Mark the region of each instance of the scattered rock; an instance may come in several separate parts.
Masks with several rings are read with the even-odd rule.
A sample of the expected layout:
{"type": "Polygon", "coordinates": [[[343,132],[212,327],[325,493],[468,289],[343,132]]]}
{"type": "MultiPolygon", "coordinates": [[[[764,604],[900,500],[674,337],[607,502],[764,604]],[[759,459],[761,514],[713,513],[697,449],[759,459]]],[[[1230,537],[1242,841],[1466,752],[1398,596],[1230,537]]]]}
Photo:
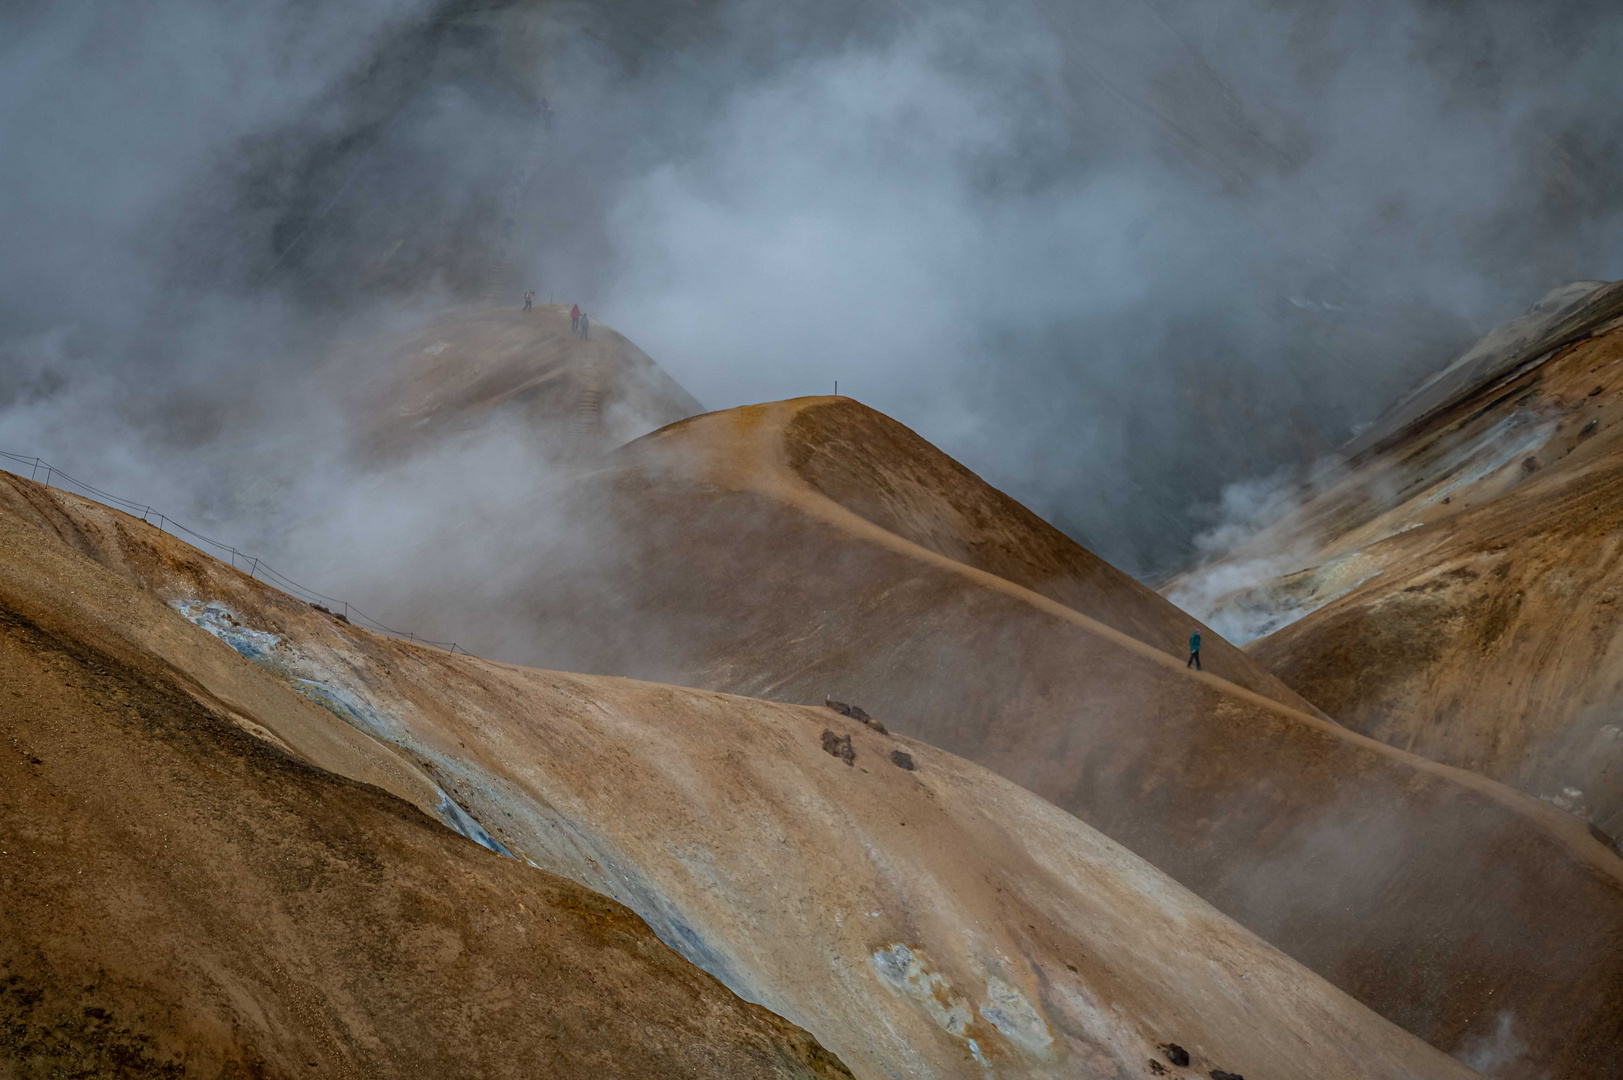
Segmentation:
{"type": "Polygon", "coordinates": [[[323,605],[311,603],[311,607],[315,610],[330,615],[331,611],[323,605]]]}
{"type": "Polygon", "coordinates": [[[1168,1072],[1165,1066],[1155,1059],[1149,1059],[1148,1064],[1151,1073],[1156,1076],[1165,1076],[1168,1072]]]}
{"type": "Polygon", "coordinates": [[[1614,852],[1623,855],[1623,845],[1607,833],[1592,823],[1586,822],[1589,832],[1595,839],[1614,852]]]}
{"type": "Polygon", "coordinates": [[[825,706],[843,715],[856,720],[868,726],[881,733],[887,733],[887,729],[877,720],[873,718],[860,707],[833,700],[825,695],[825,706]]]}
{"type": "Polygon", "coordinates": [[[914,762],[909,753],[899,750],[893,750],[890,754],[890,759],[893,764],[905,770],[913,771],[916,767],[914,762]]]}
{"type": "Polygon", "coordinates": [[[1174,1065],[1181,1067],[1187,1067],[1191,1061],[1187,1050],[1177,1043],[1166,1043],[1159,1047],[1168,1060],[1174,1065]]]}
{"type": "Polygon", "coordinates": [[[1579,432],[1579,438],[1586,437],[1594,433],[1598,426],[1598,419],[1591,419],[1579,432]]]}
{"type": "Polygon", "coordinates": [[[1540,464],[1538,460],[1535,456],[1528,456],[1523,460],[1522,465],[1523,471],[1528,474],[1535,472],[1540,468],[1540,464]]]}
{"type": "Polygon", "coordinates": [[[1210,1074],[1212,1080],[1244,1080],[1243,1075],[1231,1073],[1220,1069],[1213,1069],[1210,1074]]]}
{"type": "Polygon", "coordinates": [[[851,735],[837,736],[834,732],[825,729],[822,734],[822,746],[825,752],[842,760],[849,766],[854,765],[855,755],[851,735]]]}
{"type": "Polygon", "coordinates": [[[1586,396],[1590,397],[1594,397],[1602,393],[1605,388],[1602,386],[1598,385],[1592,389],[1586,396]]]}

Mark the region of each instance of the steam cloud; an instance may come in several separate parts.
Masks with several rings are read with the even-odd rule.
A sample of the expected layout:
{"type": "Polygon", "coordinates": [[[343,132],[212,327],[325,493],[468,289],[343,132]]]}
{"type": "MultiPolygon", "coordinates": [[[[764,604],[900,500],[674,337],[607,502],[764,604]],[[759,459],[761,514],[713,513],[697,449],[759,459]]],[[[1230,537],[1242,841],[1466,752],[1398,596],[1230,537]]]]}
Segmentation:
{"type": "Polygon", "coordinates": [[[45,456],[92,480],[287,561],[286,571],[331,588],[354,586],[384,614],[424,605],[411,587],[462,591],[507,551],[479,529],[446,529],[486,495],[510,537],[545,515],[549,467],[505,428],[386,471],[356,462],[338,380],[368,372],[334,364],[335,345],[395,330],[480,293],[480,268],[500,246],[543,295],[579,301],[640,344],[711,408],[840,388],[899,418],[1129,571],[1160,574],[1196,556],[1195,537],[1224,522],[1223,487],[1318,459],[1451,352],[1564,280],[1621,276],[1615,126],[1621,15],[1612,5],[1224,0],[939,5],[922,14],[900,4],[843,2],[801,11],[759,2],[670,4],[269,3],[202,8],[169,0],[120,11],[71,1],[14,5],[0,19],[0,448],[45,456]],[[503,197],[533,148],[541,154],[510,224],[503,197]],[[556,122],[541,125],[540,96],[554,102],[556,122]]]}

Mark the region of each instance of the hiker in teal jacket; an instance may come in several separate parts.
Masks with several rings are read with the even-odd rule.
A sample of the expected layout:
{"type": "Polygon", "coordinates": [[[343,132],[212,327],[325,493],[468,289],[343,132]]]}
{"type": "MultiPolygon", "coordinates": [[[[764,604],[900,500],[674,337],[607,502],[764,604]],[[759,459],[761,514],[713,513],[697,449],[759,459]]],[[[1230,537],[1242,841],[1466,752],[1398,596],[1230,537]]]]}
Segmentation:
{"type": "Polygon", "coordinates": [[[1197,671],[1201,670],[1200,650],[1201,644],[1201,636],[1198,629],[1191,634],[1189,643],[1190,649],[1190,656],[1185,668],[1193,666],[1197,671]]]}

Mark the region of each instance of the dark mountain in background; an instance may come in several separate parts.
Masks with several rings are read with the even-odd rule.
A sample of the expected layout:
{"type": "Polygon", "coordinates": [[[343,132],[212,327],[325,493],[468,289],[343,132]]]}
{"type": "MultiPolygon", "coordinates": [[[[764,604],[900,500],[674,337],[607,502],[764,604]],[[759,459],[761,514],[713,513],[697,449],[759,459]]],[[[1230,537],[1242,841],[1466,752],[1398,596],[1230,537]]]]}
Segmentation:
{"type": "MultiPolygon", "coordinates": [[[[752,980],[874,1075],[926,1045],[949,1047],[967,1076],[1004,1052],[1044,1076],[1095,1054],[1144,1063],[1185,1025],[1185,974],[1154,974],[1118,998],[1114,965],[1048,1013],[1088,1038],[1053,1051],[1033,1017],[1059,972],[1004,972],[1032,934],[1074,975],[1101,958],[1041,929],[1120,876],[1014,897],[972,860],[946,862],[1016,933],[972,956],[955,915],[927,950],[911,919],[966,890],[932,878],[887,906],[846,900],[888,860],[853,842],[818,904],[785,903],[776,887],[833,845],[716,809],[713,840],[672,822],[707,799],[665,741],[713,747],[717,778],[756,768],[762,793],[782,790],[779,761],[827,783],[873,784],[868,820],[830,809],[828,836],[896,829],[897,851],[1010,850],[1014,819],[980,812],[1022,798],[1029,827],[1076,850],[1081,820],[1146,858],[1122,911],[1178,882],[1387,1018],[1487,1074],[1615,1075],[1623,885],[1612,837],[1610,663],[1600,650],[1564,730],[1451,723],[1457,703],[1421,692],[1437,676],[1472,694],[1483,648],[1525,674],[1508,696],[1540,709],[1580,582],[1563,564],[1586,552],[1597,606],[1608,602],[1607,511],[1568,505],[1605,487],[1605,342],[1547,368],[1456,430],[1349,476],[1307,581],[1351,590],[1247,653],[1211,639],[1204,672],[1181,666],[1192,618],[1142,584],[1254,526],[1235,484],[1308,469],[1370,423],[1481,332],[1565,282],[1618,278],[1618,15],[1598,4],[1136,0],[936,4],[273,2],[235,9],[159,0],[129,11],[67,0],[10,7],[0,20],[0,447],[52,462],[15,486],[8,664],[57,698],[107,679],[82,602],[147,609],[122,628],[200,659],[196,669],[111,642],[141,674],[107,686],[204,732],[225,722],[274,747],[285,705],[333,738],[372,724],[380,757],[414,773],[418,807],[472,835],[436,772],[485,753],[542,767],[588,734],[623,771],[581,757],[580,781],[616,798],[570,814],[469,792],[506,844],[551,848],[568,821],[611,820],[630,830],[558,862],[669,931],[667,943],[743,994],[752,980]],[[1387,483],[1450,485],[1477,459],[1499,462],[1451,548],[1423,528],[1379,537],[1407,580],[1329,581],[1366,534],[1434,512],[1387,483]],[[222,696],[292,625],[331,655],[345,698],[293,699],[329,681],[291,667],[246,710],[222,696]],[[949,751],[1000,773],[945,832],[916,788],[949,751]],[[677,928],[661,896],[722,903],[736,966],[677,928]],[[883,1004],[839,1023],[800,990],[854,972],[883,1004]],[[120,494],[148,525],[57,498],[62,467],[120,494]],[[1542,431],[1564,457],[1502,462],[1499,423],[1542,431]],[[177,517],[218,538],[229,565],[193,561],[163,534],[177,517]],[[153,567],[145,599],[90,571],[84,557],[153,567]],[[669,894],[631,888],[618,847],[671,870],[669,894]],[[978,1028],[926,954],[977,973],[978,1028]],[[407,643],[349,637],[351,603],[409,631],[407,643]],[[809,704],[833,694],[882,712],[885,732],[809,704]],[[325,592],[277,599],[262,583],[270,565],[325,592]],[[1512,541],[1534,555],[1519,577],[1483,573],[1512,541]],[[591,671],[582,683],[505,666],[513,660],[591,671]],[[515,705],[474,723],[484,679],[515,705]],[[843,945],[780,964],[794,936],[843,945]],[[472,647],[491,662],[431,652],[418,635],[472,647]],[[729,912],[768,910],[832,921],[773,924],[729,912]],[[1130,1032],[1107,1017],[1132,997],[1145,1001],[1130,1032]],[[735,892],[718,889],[720,851],[738,859],[735,892]],[[400,724],[355,704],[388,691],[400,724]],[[632,706],[681,729],[622,724],[632,706]],[[591,337],[566,329],[575,302],[591,315],[591,337]],[[1415,554],[1471,573],[1440,582],[1415,554]],[[238,643],[203,657],[204,631],[238,643]],[[895,1015],[929,1038],[887,1035],[895,1015]],[[627,674],[691,687],[625,687],[627,674]],[[703,739],[724,714],[735,741],[703,739]]],[[[1288,1074],[1316,1055],[1299,1004],[1409,1061],[1430,1056],[1285,964],[1266,1026],[1206,1014],[1191,1048],[1206,1066],[1288,1074]]],[[[724,996],[647,943],[659,993],[633,1003],[653,1023],[686,988],[706,994],[737,1043],[801,1047],[800,1034],[724,996]]],[[[1262,947],[1211,913],[1223,972],[1209,994],[1249,1011],[1262,947]]],[[[53,940],[55,858],[23,883],[31,939],[53,940]]],[[[1476,414],[1474,360],[1408,400],[1476,414]]],[[[113,732],[104,759],[201,767],[113,732]]],[[[53,986],[38,1032],[99,1003],[70,994],[79,977],[53,986]]],[[[12,697],[13,726],[69,756],[75,744],[12,697]]],[[[263,1026],[253,1040],[296,1062],[318,1032],[263,1026]]],[[[94,793],[50,763],[42,798],[63,809],[94,793]]],[[[408,1046],[410,1012],[351,1015],[408,1046]]],[[[196,875],[254,873],[232,850],[191,863],[196,875]]],[[[289,946],[318,952],[349,925],[335,914],[289,946]]],[[[113,851],[121,819],[101,803],[90,844],[113,851]]],[[[407,987],[437,951],[430,942],[387,973],[407,987]]],[[[1202,937],[1154,927],[1122,954],[1202,937]]],[[[485,791],[553,779],[503,765],[485,791]]],[[[1382,1071],[1374,1052],[1343,1059],[1337,1075],[1382,1071]]],[[[116,1003],[125,1012],[177,1001],[157,989],[116,1003]]],[[[421,1013],[457,1041],[453,1001],[421,1013]]],[[[128,719],[118,702],[85,699],[84,714],[128,719]]],[[[308,805],[355,803],[323,780],[308,805]]],[[[20,784],[54,751],[12,760],[20,784]]],[[[1294,603],[1300,574],[1260,590],[1294,603]]],[[[1048,854],[1010,879],[1051,880],[1048,854]]],[[[398,843],[435,848],[415,819],[398,843]]],[[[139,927],[81,955],[114,955],[139,927]]],[[[215,850],[205,813],[190,846],[215,850]]]]}
{"type": "MultiPolygon", "coordinates": [[[[1214,501],[1224,484],[1313,461],[1487,325],[1565,280],[1594,275],[1614,258],[1596,225],[1617,212],[1607,182],[1619,148],[1588,113],[1610,95],[1579,101],[1578,91],[1611,87],[1584,67],[1601,12],[1593,5],[1426,4],[1332,5],[1034,2],[992,10],[968,4],[965,19],[986,21],[945,58],[1043,117],[1008,155],[964,164],[987,201],[1124,174],[1159,204],[1108,241],[1166,264],[1153,288],[1102,309],[1084,295],[1033,320],[974,310],[976,362],[962,378],[989,435],[974,455],[990,474],[1117,563],[1150,574],[1186,560],[1203,521],[1189,507],[1214,501]],[[1050,51],[1026,65],[1026,86],[1003,86],[1009,67],[981,54],[1046,34],[1050,51]],[[1387,129],[1398,91],[1419,95],[1426,120],[1387,129]],[[1479,142],[1517,154],[1494,176],[1477,175],[1479,142]],[[1346,171],[1349,158],[1379,148],[1390,174],[1346,171]],[[1472,134],[1434,140],[1428,121],[1472,134]]],[[[266,230],[249,265],[268,280],[324,305],[441,283],[460,295],[510,299],[526,283],[611,295],[622,257],[601,232],[621,186],[647,170],[694,155],[731,98],[807,59],[894,46],[921,16],[900,4],[845,2],[794,13],[748,4],[447,4],[382,40],[370,62],[333,90],[348,120],[312,139],[304,118],[259,142],[263,154],[241,179],[241,200],[261,206],[266,230]]]]}
{"type": "MultiPolygon", "coordinates": [[[[338,322],[423,298],[514,302],[526,286],[604,311],[712,407],[820,390],[826,374],[918,429],[1117,565],[1144,577],[1187,563],[1225,485],[1313,462],[1476,335],[1567,280],[1618,276],[1615,134],[1617,16],[1609,6],[1580,0],[1533,6],[1511,3],[1110,0],[933,6],[847,0],[813,7],[751,3],[455,2],[358,6],[345,19],[272,4],[250,25],[214,30],[177,6],[147,13],[184,61],[174,100],[123,92],[176,68],[123,69],[60,86],[49,67],[15,67],[21,109],[7,119],[8,187],[32,209],[7,226],[9,300],[0,302],[0,404],[27,405],[107,378],[140,380],[125,409],[136,429],[173,441],[177,420],[243,391],[234,365],[299,370],[338,322]],[[220,341],[220,310],[249,306],[264,323],[248,358],[220,341]],[[727,256],[731,236],[759,251],[793,251],[787,285],[727,256]],[[748,118],[805,108],[807,130],[776,144],[748,118]],[[764,307],[781,302],[833,336],[801,341],[764,307]],[[264,56],[277,92],[246,90],[231,71],[264,56]],[[950,195],[946,217],[908,217],[909,191],[926,208],[938,186],[950,195]],[[891,249],[919,282],[911,290],[869,255],[891,249]],[[856,208],[817,200],[849,173],[856,208]],[[828,228],[878,245],[849,252],[828,241],[828,228]],[[914,343],[908,356],[886,346],[884,326],[914,343]],[[946,231],[943,249],[909,246],[946,231]],[[183,403],[151,403],[183,386],[183,403]]],[[[59,4],[19,9],[13,46],[93,58],[130,28],[59,4]]],[[[188,453],[220,437],[204,424],[188,453]]],[[[46,424],[5,429],[36,440],[46,424]]]]}

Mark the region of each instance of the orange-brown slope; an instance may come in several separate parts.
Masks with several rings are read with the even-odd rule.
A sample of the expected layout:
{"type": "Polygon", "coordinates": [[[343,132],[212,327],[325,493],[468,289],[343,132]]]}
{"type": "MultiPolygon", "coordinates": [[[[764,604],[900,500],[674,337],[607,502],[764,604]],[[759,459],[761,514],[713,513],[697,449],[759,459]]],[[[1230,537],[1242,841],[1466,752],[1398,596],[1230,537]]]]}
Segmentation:
{"type": "Polygon", "coordinates": [[[1389,449],[1412,435],[1415,428],[1435,426],[1457,401],[1483,388],[1520,374],[1554,352],[1592,335],[1597,328],[1623,317],[1623,282],[1588,281],[1576,281],[1552,290],[1523,315],[1492,329],[1470,348],[1420,384],[1349,444],[1346,452],[1355,459],[1389,449]]]}
{"type": "Polygon", "coordinates": [[[1481,388],[1355,471],[1308,508],[1323,537],[1294,579],[1304,585],[1333,573],[1363,583],[1250,647],[1257,658],[1337,720],[1386,742],[1502,780],[1582,816],[1613,836],[1623,835],[1623,566],[1619,558],[1623,497],[1623,330],[1613,330],[1565,349],[1517,379],[1481,388]],[[1336,514],[1374,487],[1402,493],[1375,515],[1336,514]]]}
{"type": "MultiPolygon", "coordinates": [[[[587,340],[572,331],[568,307],[539,304],[529,313],[517,307],[456,308],[395,339],[358,349],[352,359],[375,374],[357,390],[344,387],[371,451],[386,454],[404,451],[423,438],[472,430],[498,411],[514,411],[537,438],[561,450],[606,449],[700,411],[698,403],[636,345],[604,324],[592,322],[587,340]]],[[[355,367],[341,363],[339,377],[349,380],[355,367]]]]}
{"type": "Polygon", "coordinates": [[[1191,631],[1202,629],[1204,668],[1241,686],[1300,708],[1307,704],[1257,668],[1241,652],[1139,582],[1105,562],[898,422],[849,398],[805,402],[789,416],[782,431],[783,455],[792,473],[819,494],[877,526],[933,552],[1020,585],[1184,660],[1191,631]]]}
{"type": "MultiPolygon", "coordinates": [[[[378,637],[275,591],[126,515],[8,476],[0,486],[0,607],[41,613],[140,671],[165,671],[206,708],[305,761],[374,781],[438,816],[435,798],[457,802],[460,828],[633,905],[663,937],[751,998],[800,1017],[861,1076],[956,1080],[1166,1075],[1186,1080],[1220,1069],[1256,1076],[1316,1075],[1330,1080],[1467,1079],[1472,1073],[1350,999],[1081,822],[983,768],[826,711],[615,679],[522,669],[378,637]],[[1187,1067],[1175,1066],[1159,1047],[1175,1041],[1189,1052],[1187,1067]]],[[[449,911],[464,903],[474,933],[523,921],[508,897],[473,894],[453,883],[435,901],[449,911]]],[[[344,893],[334,870],[290,841],[264,856],[299,885],[344,893]]],[[[36,816],[46,829],[80,828],[79,799],[45,805],[36,816]]],[[[459,942],[427,934],[427,978],[445,975],[459,942]]],[[[502,986],[451,965],[451,976],[471,975],[469,1017],[502,986]]],[[[220,839],[181,831],[173,816],[156,818],[171,846],[220,839]]],[[[199,784],[182,772],[177,799],[197,800],[199,784]]],[[[553,1075],[617,1075],[610,1062],[595,1070],[558,1069],[553,1075]]],[[[387,839],[365,820],[349,822],[364,840],[387,839]]],[[[84,882],[69,876],[59,897],[75,901],[84,882]]],[[[100,706],[77,712],[79,728],[100,719],[100,706]]],[[[61,924],[69,937],[86,933],[73,915],[61,924]]],[[[243,808],[258,822],[267,815],[259,799],[243,808]]],[[[150,920],[161,933],[172,930],[160,909],[150,920]]]]}
{"type": "MultiPolygon", "coordinates": [[[[1287,511],[1220,560],[1179,577],[1162,591],[1207,618],[1242,644],[1259,638],[1361,587],[1383,569],[1365,550],[1398,533],[1442,520],[1513,488],[1555,455],[1563,456],[1600,426],[1599,402],[1556,404],[1539,400],[1547,363],[1583,352],[1571,370],[1582,370],[1594,340],[1615,330],[1623,317],[1623,283],[1578,282],[1553,291],[1525,315],[1495,329],[1410,394],[1345,449],[1345,459],[1277,504],[1287,511]]],[[[1605,387],[1584,385],[1583,395],[1604,396],[1605,387]]]]}
{"type": "Polygon", "coordinates": [[[902,731],[982,763],[1070,810],[1393,1020],[1451,1052],[1494,1032],[1503,1014],[1558,1076],[1623,1070],[1608,1050],[1623,1034],[1623,863],[1569,816],[1500,786],[1393,750],[1183,662],[1036,592],[923,547],[823,496],[790,467],[787,432],[812,399],[695,417],[630,445],[581,502],[603,499],[619,526],[619,544],[595,544],[596,570],[587,572],[586,555],[537,569],[532,587],[512,600],[557,627],[549,653],[556,665],[627,672],[789,701],[854,700],[902,731]]]}
{"type": "MultiPolygon", "coordinates": [[[[188,673],[137,647],[115,627],[159,623],[172,616],[87,561],[18,531],[6,529],[6,585],[0,589],[0,1059],[5,1077],[404,1076],[842,1077],[851,1074],[803,1031],[735,995],[661,943],[633,912],[578,885],[477,847],[381,789],[321,771],[241,729],[256,726],[217,694],[309,733],[324,714],[207,641],[176,649],[203,662],[188,673]]],[[[356,733],[324,736],[341,760],[356,733]]],[[[375,775],[384,778],[398,767],[384,760],[375,775]]]]}

